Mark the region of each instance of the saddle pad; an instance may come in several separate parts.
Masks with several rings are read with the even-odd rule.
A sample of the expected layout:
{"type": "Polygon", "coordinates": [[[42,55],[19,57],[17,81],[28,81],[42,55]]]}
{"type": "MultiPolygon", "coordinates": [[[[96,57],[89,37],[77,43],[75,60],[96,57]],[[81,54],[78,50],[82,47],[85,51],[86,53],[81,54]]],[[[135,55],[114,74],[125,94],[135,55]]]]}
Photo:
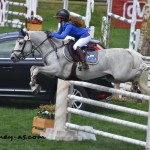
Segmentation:
{"type": "MultiPolygon", "coordinates": [[[[86,54],[85,59],[86,57],[86,62],[89,64],[97,64],[99,60],[99,51],[95,50],[96,51],[86,50],[86,54]]],[[[70,54],[66,48],[64,48],[64,55],[67,60],[72,61],[73,61],[73,59],[70,54]]]]}

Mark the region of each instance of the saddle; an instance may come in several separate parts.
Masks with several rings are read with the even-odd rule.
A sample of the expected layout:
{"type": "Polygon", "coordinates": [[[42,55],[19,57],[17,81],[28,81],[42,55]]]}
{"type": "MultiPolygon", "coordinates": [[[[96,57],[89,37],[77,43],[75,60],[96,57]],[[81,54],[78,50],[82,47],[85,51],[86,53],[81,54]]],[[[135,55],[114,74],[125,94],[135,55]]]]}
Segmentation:
{"type": "MultiPolygon", "coordinates": [[[[89,64],[97,64],[99,60],[99,51],[102,49],[104,49],[104,47],[100,45],[98,40],[91,40],[89,43],[81,48],[82,49],[85,56],[86,62],[89,64]]],[[[78,57],[73,49],[73,45],[76,43],[72,40],[69,40],[71,41],[67,44],[66,45],[64,49],[64,55],[66,59],[72,62],[77,62],[79,61],[78,57]]]]}

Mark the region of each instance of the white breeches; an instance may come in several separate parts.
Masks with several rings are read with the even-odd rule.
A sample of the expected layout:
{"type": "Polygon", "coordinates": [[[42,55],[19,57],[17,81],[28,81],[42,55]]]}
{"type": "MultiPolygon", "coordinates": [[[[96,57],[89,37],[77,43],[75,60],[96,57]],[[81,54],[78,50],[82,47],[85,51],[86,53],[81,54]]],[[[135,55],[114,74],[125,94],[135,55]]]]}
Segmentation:
{"type": "Polygon", "coordinates": [[[81,38],[73,45],[73,49],[76,50],[77,50],[77,47],[81,47],[80,48],[85,45],[91,40],[91,36],[87,36],[89,37],[81,38]]]}

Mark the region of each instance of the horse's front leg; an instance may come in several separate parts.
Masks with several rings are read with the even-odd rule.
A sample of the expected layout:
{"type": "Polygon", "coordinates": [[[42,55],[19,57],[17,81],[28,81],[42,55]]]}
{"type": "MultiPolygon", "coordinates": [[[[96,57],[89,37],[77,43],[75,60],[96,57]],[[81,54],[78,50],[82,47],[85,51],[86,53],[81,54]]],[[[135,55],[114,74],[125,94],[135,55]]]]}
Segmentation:
{"type": "Polygon", "coordinates": [[[30,86],[32,91],[34,94],[38,94],[40,92],[41,88],[42,87],[38,84],[37,83],[36,81],[37,75],[39,72],[39,67],[37,66],[32,66],[30,70],[31,76],[30,86]]]}

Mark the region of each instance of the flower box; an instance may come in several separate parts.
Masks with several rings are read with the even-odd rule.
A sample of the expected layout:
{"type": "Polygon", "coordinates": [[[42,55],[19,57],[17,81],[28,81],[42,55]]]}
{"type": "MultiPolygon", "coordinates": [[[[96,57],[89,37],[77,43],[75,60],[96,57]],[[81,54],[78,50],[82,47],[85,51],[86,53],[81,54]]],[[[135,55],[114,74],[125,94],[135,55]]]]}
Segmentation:
{"type": "Polygon", "coordinates": [[[33,124],[32,133],[36,134],[40,134],[40,133],[45,131],[46,128],[54,128],[54,120],[50,119],[45,119],[37,117],[34,117],[33,120],[33,124]]]}
{"type": "Polygon", "coordinates": [[[42,30],[42,24],[37,24],[27,23],[27,29],[30,30],[38,30],[36,31],[40,30],[38,31],[42,30]]]}

